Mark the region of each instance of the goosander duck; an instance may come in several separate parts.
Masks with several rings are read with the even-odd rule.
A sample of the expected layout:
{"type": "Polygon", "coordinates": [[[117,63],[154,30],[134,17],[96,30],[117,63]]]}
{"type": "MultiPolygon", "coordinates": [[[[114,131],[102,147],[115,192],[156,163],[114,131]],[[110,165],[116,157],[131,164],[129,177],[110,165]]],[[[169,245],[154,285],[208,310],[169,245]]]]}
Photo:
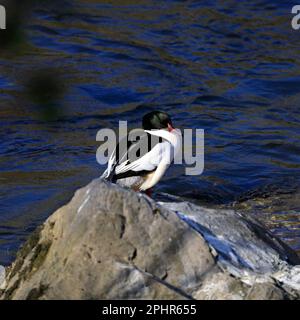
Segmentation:
{"type": "Polygon", "coordinates": [[[150,196],[151,188],[159,182],[180,150],[181,150],[181,130],[173,128],[172,121],[167,113],[160,111],[154,111],[147,114],[143,117],[143,129],[136,129],[135,134],[141,138],[137,141],[131,141],[128,136],[118,144],[116,148],[110,157],[107,168],[104,172],[101,177],[109,181],[131,188],[136,191],[144,191],[150,196]]]}

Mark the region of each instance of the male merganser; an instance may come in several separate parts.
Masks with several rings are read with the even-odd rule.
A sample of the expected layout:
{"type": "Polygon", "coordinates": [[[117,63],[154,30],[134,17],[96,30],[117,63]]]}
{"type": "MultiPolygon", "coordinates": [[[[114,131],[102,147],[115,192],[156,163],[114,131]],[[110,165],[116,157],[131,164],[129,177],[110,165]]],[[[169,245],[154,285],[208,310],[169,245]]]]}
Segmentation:
{"type": "Polygon", "coordinates": [[[130,141],[127,135],[127,143],[123,144],[123,151],[122,149],[122,140],[112,154],[109,160],[107,168],[101,177],[114,183],[129,187],[136,191],[144,191],[150,196],[151,188],[158,183],[165,173],[176,155],[181,149],[181,132],[173,127],[172,122],[168,114],[161,111],[154,111],[144,115],[142,123],[143,129],[134,132],[141,138],[137,141],[130,141]]]}

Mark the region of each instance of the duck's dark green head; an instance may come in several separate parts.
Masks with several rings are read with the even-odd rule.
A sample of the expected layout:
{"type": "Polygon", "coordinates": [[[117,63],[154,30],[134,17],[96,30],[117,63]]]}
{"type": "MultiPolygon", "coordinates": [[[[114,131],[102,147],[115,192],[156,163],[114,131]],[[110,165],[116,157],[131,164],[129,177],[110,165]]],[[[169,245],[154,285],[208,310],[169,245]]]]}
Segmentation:
{"type": "Polygon", "coordinates": [[[143,127],[144,130],[159,129],[164,129],[173,128],[171,119],[167,113],[160,111],[152,111],[144,116],[143,119],[142,123],[143,127]]]}

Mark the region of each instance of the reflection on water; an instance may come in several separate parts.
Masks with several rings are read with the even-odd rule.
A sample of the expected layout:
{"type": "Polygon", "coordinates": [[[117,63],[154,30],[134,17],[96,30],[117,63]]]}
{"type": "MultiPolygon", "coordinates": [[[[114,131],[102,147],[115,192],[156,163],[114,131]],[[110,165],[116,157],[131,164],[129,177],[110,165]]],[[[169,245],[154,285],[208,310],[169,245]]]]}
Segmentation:
{"type": "MultiPolygon", "coordinates": [[[[283,4],[278,1],[191,1],[105,1],[80,0],[72,2],[72,6],[40,6],[26,22],[27,40],[19,51],[0,53],[0,107],[1,135],[0,162],[1,166],[0,187],[1,206],[0,210],[0,263],[9,264],[16,249],[26,236],[54,210],[70,198],[74,190],[100,175],[103,169],[94,161],[98,145],[95,139],[98,129],[117,127],[119,119],[130,121],[131,126],[139,126],[142,114],[155,109],[163,109],[171,114],[176,125],[181,128],[205,128],[205,174],[196,177],[184,176],[182,168],[174,166],[156,191],[180,195],[209,205],[230,203],[248,193],[270,186],[268,193],[272,195],[272,186],[282,186],[282,182],[290,181],[291,185],[299,186],[300,160],[300,144],[299,108],[300,96],[299,33],[292,30],[290,26],[292,3],[283,4]],[[39,102],[30,96],[30,80],[37,71],[53,68],[63,88],[60,99],[47,99],[50,90],[40,99],[50,101],[55,113],[45,114],[39,102]]],[[[264,216],[268,226],[294,248],[300,251],[299,226],[299,203],[292,190],[285,197],[280,211],[267,210],[264,216]]]]}

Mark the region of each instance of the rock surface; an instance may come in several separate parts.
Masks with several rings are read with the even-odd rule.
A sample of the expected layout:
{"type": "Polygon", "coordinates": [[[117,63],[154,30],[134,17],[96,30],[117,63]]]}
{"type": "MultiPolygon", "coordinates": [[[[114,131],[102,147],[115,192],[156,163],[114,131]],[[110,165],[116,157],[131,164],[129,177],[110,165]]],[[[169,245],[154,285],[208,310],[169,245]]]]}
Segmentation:
{"type": "Polygon", "coordinates": [[[5,286],[0,299],[292,299],[299,298],[300,271],[298,266],[291,266],[299,263],[298,257],[282,243],[270,235],[258,224],[230,210],[221,211],[205,209],[186,203],[156,203],[148,197],[96,179],[87,186],[77,191],[71,202],[57,210],[30,238],[18,253],[16,261],[7,269],[5,286]]]}

